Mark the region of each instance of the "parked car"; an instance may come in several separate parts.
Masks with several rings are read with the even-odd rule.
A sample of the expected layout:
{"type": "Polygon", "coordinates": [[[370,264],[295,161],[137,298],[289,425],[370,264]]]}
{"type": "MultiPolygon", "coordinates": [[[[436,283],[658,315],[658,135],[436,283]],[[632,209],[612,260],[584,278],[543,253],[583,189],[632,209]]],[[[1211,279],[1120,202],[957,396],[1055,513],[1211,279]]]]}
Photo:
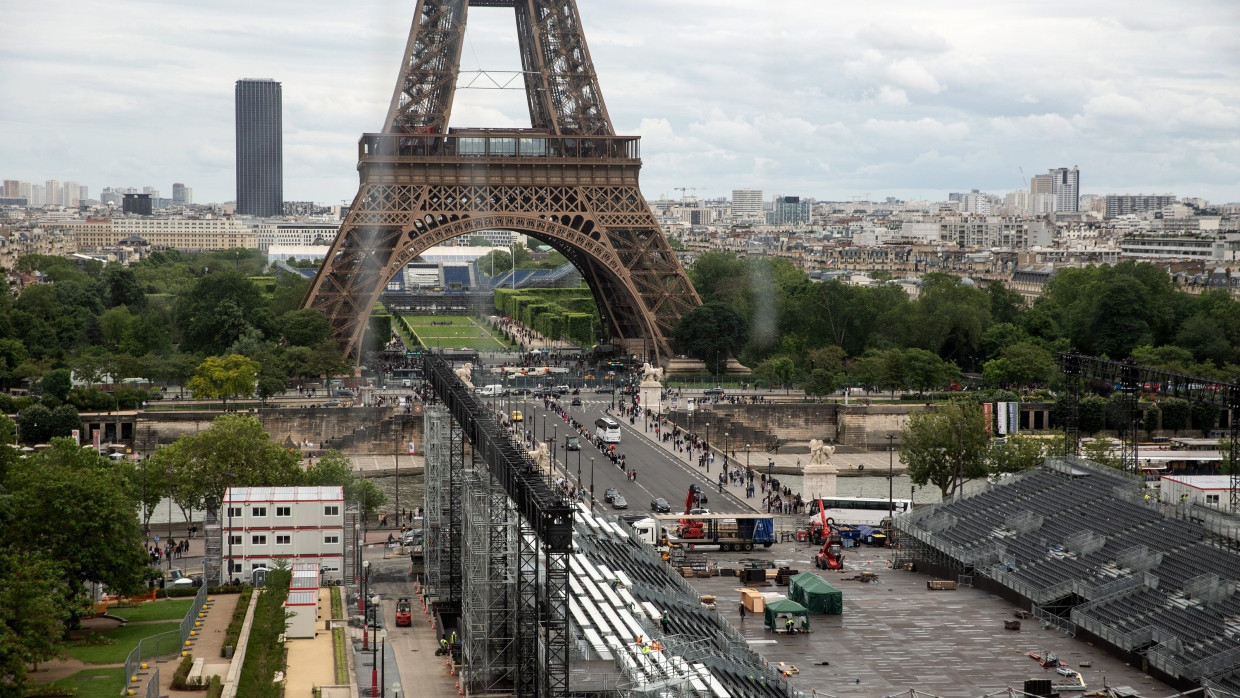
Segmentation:
{"type": "Polygon", "coordinates": [[[720,396],[724,395],[724,390],[720,387],[715,387],[713,388],[708,388],[703,391],[704,395],[715,395],[720,396]]]}
{"type": "Polygon", "coordinates": [[[611,503],[613,509],[627,509],[628,505],[627,500],[621,495],[617,494],[616,496],[612,498],[611,503]]]}
{"type": "Polygon", "coordinates": [[[664,498],[656,498],[651,501],[650,506],[651,510],[660,513],[665,513],[670,512],[670,503],[664,498]]]}
{"type": "Polygon", "coordinates": [[[602,394],[610,394],[615,392],[614,386],[601,386],[595,389],[595,393],[602,394]]]}
{"type": "Polygon", "coordinates": [[[612,487],[606,489],[604,495],[604,501],[609,503],[613,501],[614,498],[620,496],[619,492],[617,488],[612,487]]]}

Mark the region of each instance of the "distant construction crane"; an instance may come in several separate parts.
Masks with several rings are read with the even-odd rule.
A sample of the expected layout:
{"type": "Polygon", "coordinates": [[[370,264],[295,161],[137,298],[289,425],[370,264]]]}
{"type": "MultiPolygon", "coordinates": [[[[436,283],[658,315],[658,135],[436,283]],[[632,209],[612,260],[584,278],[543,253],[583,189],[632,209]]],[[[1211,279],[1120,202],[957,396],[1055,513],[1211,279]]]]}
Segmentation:
{"type": "Polygon", "coordinates": [[[1023,185],[1025,189],[1029,189],[1029,185],[1026,177],[1023,172],[1023,167],[1018,165],[1018,169],[1020,173],[1022,180],[1023,185]]]}
{"type": "Polygon", "coordinates": [[[681,201],[684,201],[686,192],[695,192],[697,187],[676,187],[673,189],[681,192],[681,201]]]}

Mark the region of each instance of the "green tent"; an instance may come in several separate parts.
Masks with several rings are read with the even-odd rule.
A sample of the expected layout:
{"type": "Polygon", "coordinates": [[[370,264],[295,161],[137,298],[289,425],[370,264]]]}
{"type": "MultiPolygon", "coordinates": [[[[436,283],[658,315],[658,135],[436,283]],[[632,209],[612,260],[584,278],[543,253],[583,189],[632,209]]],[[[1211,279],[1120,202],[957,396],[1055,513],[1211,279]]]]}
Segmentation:
{"type": "Polygon", "coordinates": [[[812,572],[805,572],[792,577],[789,586],[789,598],[805,606],[810,613],[842,614],[843,609],[842,592],[812,572]]]}
{"type": "Polygon", "coordinates": [[[794,620],[794,627],[799,632],[808,632],[808,612],[806,608],[797,602],[785,598],[765,604],[765,626],[772,629],[781,631],[785,629],[786,618],[791,616],[794,620]]]}

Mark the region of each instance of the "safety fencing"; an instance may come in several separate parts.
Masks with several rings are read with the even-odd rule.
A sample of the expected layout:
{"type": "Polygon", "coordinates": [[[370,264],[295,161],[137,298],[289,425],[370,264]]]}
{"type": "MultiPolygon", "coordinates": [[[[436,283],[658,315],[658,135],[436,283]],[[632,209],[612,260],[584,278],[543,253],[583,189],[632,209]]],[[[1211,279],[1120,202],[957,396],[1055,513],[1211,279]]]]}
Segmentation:
{"type": "Polygon", "coordinates": [[[158,669],[148,670],[142,666],[152,660],[177,654],[186,647],[207,597],[207,587],[204,583],[199,589],[190,608],[181,622],[179,629],[143,638],[127,657],[125,663],[125,679],[126,685],[141,683],[141,677],[147,676],[147,695],[158,696],[158,669]],[[151,688],[150,676],[156,677],[154,694],[150,694],[151,688]]]}

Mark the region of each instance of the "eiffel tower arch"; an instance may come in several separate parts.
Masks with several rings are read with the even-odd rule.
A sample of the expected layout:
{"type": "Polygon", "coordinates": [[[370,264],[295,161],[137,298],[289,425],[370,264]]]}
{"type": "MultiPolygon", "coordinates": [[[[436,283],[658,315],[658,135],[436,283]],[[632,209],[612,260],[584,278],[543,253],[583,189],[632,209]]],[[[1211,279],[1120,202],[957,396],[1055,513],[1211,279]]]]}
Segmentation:
{"type": "Polygon", "coordinates": [[[641,165],[638,137],[616,135],[605,107],[574,0],[419,0],[383,132],[363,134],[358,147],[359,190],[334,242],[302,305],[325,312],[341,350],[359,360],[368,316],[389,280],[427,247],[484,229],[505,229],[529,235],[552,246],[577,267],[590,287],[612,341],[654,362],[666,364],[672,355],[671,331],[681,317],[702,303],[640,192],[638,178],[641,165]],[[514,8],[531,129],[460,129],[448,127],[469,7],[514,8]]]}

